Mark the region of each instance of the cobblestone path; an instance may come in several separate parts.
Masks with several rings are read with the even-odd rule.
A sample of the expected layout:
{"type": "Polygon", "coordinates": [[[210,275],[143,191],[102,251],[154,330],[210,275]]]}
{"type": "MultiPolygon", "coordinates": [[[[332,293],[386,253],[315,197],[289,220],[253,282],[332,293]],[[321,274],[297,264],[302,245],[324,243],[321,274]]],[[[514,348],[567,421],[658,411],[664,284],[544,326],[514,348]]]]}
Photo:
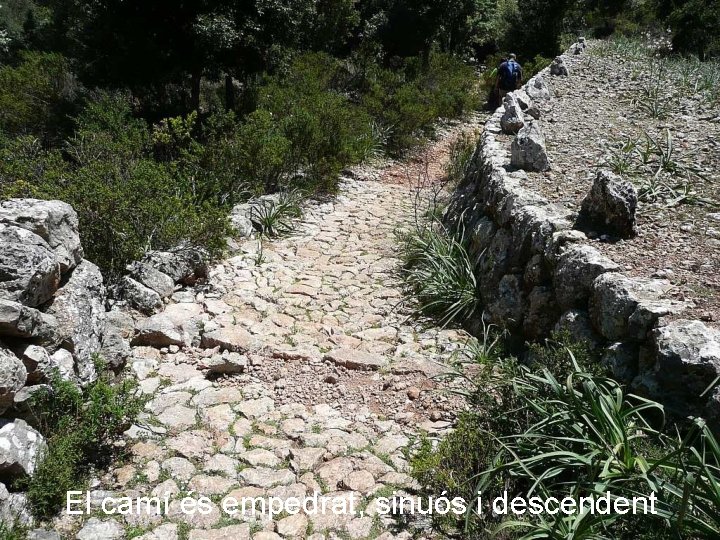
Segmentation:
{"type": "Polygon", "coordinates": [[[168,514],[110,518],[99,513],[81,523],[66,516],[58,521],[55,529],[84,540],[134,537],[146,540],[204,539],[265,540],[284,538],[334,539],[382,539],[423,537],[378,511],[378,500],[414,488],[408,472],[407,450],[421,430],[436,434],[448,429],[459,404],[431,378],[443,369],[438,365],[469,338],[462,332],[419,326],[401,305],[397,232],[414,225],[413,191],[409,186],[389,182],[382,172],[369,179],[345,179],[336,200],[308,208],[297,230],[287,238],[259,243],[255,239],[240,246],[235,256],[214,267],[203,290],[177,292],[163,314],[194,339],[194,347],[133,348],[132,371],[149,400],[140,421],[126,435],[130,459],[99,479],[90,495],[93,508],[106,496],[169,496],[168,514]],[[312,514],[227,513],[227,500],[255,497],[304,498],[317,492],[336,501],[353,502],[355,514],[327,512],[312,514]],[[204,512],[182,512],[181,500],[206,496],[204,512]]]}

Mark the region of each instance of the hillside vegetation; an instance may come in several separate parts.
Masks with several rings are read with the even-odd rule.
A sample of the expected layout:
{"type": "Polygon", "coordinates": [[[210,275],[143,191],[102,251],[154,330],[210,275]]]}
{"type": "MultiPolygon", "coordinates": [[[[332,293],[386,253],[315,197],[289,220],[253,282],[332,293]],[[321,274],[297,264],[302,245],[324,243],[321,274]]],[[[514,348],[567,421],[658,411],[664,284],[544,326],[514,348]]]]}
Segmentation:
{"type": "Polygon", "coordinates": [[[479,106],[487,89],[478,89],[472,64],[487,58],[492,67],[501,51],[516,50],[530,73],[588,26],[596,33],[637,30],[660,21],[680,30],[673,42],[681,49],[704,56],[717,53],[717,6],[710,2],[657,3],[591,2],[459,0],[428,1],[388,0],[265,0],[238,5],[234,2],[171,2],[52,0],[15,0],[0,5],[0,197],[26,196],[64,199],[78,210],[87,253],[112,277],[146,250],[167,248],[181,243],[200,244],[219,254],[227,232],[225,217],[231,205],[257,194],[295,188],[307,193],[332,191],[342,168],[382,154],[400,154],[429,135],[437,118],[457,116],[479,106]]]}

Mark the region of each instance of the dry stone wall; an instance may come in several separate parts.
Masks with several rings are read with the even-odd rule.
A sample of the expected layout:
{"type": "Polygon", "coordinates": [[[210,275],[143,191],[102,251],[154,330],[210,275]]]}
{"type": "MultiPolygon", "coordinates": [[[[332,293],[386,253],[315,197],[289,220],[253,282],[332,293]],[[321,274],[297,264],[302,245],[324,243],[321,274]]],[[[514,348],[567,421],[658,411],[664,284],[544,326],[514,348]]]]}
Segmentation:
{"type": "MultiPolygon", "coordinates": [[[[545,169],[548,160],[543,134],[542,103],[554,98],[545,80],[550,76],[573,76],[556,68],[568,59],[565,54],[510,96],[487,122],[467,176],[455,191],[445,219],[451,227],[465,236],[475,265],[486,321],[502,326],[524,341],[540,340],[551,335],[553,331],[568,331],[575,339],[584,341],[601,350],[603,361],[611,367],[616,377],[630,384],[633,390],[660,400],[670,409],[685,415],[701,415],[720,428],[720,388],[707,392],[720,375],[720,333],[698,321],[681,319],[684,303],[666,298],[671,283],[663,280],[623,276],[620,266],[593,247],[584,233],[574,228],[578,217],[571,209],[550,202],[534,190],[526,170],[540,171],[545,169]],[[503,141],[502,134],[517,133],[511,145],[503,141]]],[[[582,54],[585,45],[572,46],[569,54],[582,54]]],[[[615,207],[632,208],[632,193],[628,193],[628,201],[615,207]]],[[[632,231],[633,217],[629,214],[626,226],[632,231]]],[[[607,183],[606,173],[600,172],[600,181],[607,183]]],[[[471,325],[480,326],[480,321],[470,321],[471,325]]]]}

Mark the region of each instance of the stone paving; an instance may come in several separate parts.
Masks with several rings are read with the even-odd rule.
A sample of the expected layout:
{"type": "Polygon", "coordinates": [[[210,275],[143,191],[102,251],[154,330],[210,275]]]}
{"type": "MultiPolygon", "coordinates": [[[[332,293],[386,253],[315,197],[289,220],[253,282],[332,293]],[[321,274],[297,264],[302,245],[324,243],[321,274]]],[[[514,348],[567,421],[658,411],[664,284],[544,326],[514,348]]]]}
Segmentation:
{"type": "Polygon", "coordinates": [[[125,434],[130,458],[96,481],[90,496],[93,513],[82,522],[64,515],[54,525],[59,534],[84,540],[133,537],[145,540],[206,539],[383,539],[423,537],[423,533],[378,512],[378,499],[412,491],[407,451],[421,430],[436,434],[448,429],[460,404],[433,377],[444,369],[439,365],[470,338],[461,331],[422,327],[401,303],[397,231],[414,226],[413,190],[406,185],[384,183],[375,179],[345,179],[336,200],[308,207],[296,231],[289,237],[271,241],[250,240],[238,246],[235,255],[213,268],[204,289],[179,291],[154,322],[173,326],[192,347],[161,340],[149,330],[133,350],[131,369],[148,401],[140,420],[125,434]],[[241,512],[231,516],[222,508],[228,498],[258,497],[303,498],[317,492],[336,501],[354,501],[355,514],[280,514],[241,512]],[[99,500],[105,497],[169,496],[168,513],[110,518],[99,511],[99,500]],[[181,500],[206,496],[207,511],[182,512],[181,500]]]}

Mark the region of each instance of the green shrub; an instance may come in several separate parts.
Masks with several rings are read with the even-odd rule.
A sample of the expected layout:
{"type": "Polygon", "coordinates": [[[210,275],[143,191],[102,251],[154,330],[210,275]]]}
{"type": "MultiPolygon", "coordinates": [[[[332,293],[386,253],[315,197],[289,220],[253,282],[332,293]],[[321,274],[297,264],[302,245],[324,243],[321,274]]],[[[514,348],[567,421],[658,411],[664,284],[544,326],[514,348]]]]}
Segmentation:
{"type": "Polygon", "coordinates": [[[40,518],[46,518],[55,514],[64,504],[67,491],[82,489],[92,468],[104,466],[117,455],[118,448],[114,444],[116,438],[130,426],[144,405],[143,400],[138,397],[136,383],[130,380],[114,383],[105,375],[82,390],[57,376],[52,380],[51,389],[37,392],[33,397],[31,407],[34,423],[47,440],[48,449],[39,462],[32,478],[25,481],[29,501],[34,515],[40,518]]]}
{"type": "Polygon", "coordinates": [[[0,186],[3,196],[27,196],[63,200],[74,207],[79,217],[81,238],[87,257],[100,266],[110,280],[120,275],[128,263],[139,258],[149,249],[168,249],[182,243],[206,247],[214,256],[223,250],[228,230],[226,205],[219,204],[220,192],[213,198],[202,197],[206,192],[205,176],[193,174],[187,162],[177,161],[164,162],[153,159],[150,135],[146,123],[133,117],[126,98],[115,95],[102,95],[91,101],[77,119],[77,133],[66,143],[65,150],[71,161],[65,161],[58,150],[44,150],[38,140],[28,136],[6,140],[0,151],[0,186]]]}
{"type": "Polygon", "coordinates": [[[361,161],[368,156],[368,149],[374,147],[371,115],[336,90],[338,69],[337,62],[326,55],[310,54],[299,56],[290,67],[287,73],[268,78],[257,91],[257,114],[270,114],[277,122],[282,134],[289,143],[286,177],[293,182],[283,188],[300,188],[310,191],[334,191],[337,183],[337,176],[344,167],[361,161]]]}
{"type": "Polygon", "coordinates": [[[4,522],[0,522],[0,540],[26,540],[28,531],[26,526],[16,523],[9,523],[2,521],[4,522]]]}
{"type": "Polygon", "coordinates": [[[68,62],[61,54],[34,52],[24,52],[21,56],[21,62],[16,67],[8,65],[0,67],[0,130],[12,135],[27,134],[46,136],[56,132],[64,123],[65,115],[70,111],[72,103],[76,98],[78,88],[74,77],[70,71],[68,62]]]}
{"type": "Polygon", "coordinates": [[[407,59],[401,69],[391,70],[374,66],[367,70],[363,84],[362,99],[363,107],[383,126],[388,129],[389,135],[387,144],[391,153],[396,154],[416,145],[428,135],[439,118],[454,118],[479,107],[480,101],[476,76],[473,69],[450,55],[435,53],[430,58],[429,65],[425,67],[416,59],[407,59]]]}

